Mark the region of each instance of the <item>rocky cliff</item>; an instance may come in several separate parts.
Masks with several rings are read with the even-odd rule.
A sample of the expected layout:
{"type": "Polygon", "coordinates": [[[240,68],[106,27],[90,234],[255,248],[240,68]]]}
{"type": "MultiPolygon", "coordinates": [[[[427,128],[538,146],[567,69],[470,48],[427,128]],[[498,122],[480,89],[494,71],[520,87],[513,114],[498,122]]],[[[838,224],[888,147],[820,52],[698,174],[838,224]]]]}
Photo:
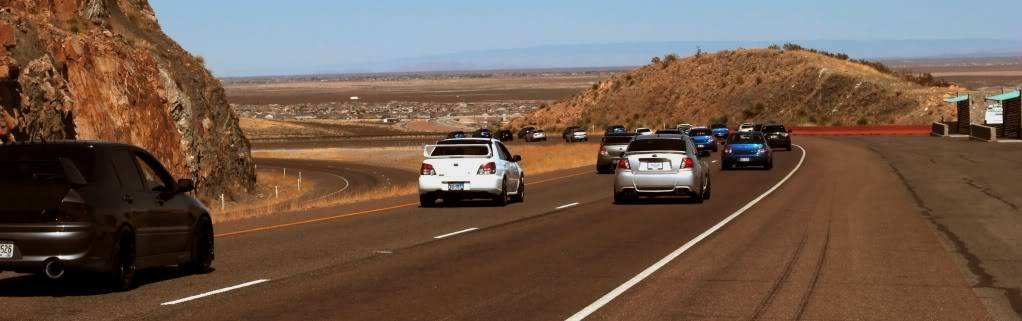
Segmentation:
{"type": "Polygon", "coordinates": [[[571,125],[593,125],[598,128],[611,124],[647,127],[674,126],[677,122],[707,125],[711,122],[725,120],[732,126],[745,121],[759,122],[778,121],[794,125],[835,125],[922,124],[952,116],[955,112],[940,99],[960,89],[956,87],[922,86],[867,64],[801,50],[761,49],[740,49],[683,58],[672,56],[656,58],[650,64],[605,80],[574,96],[551,104],[513,122],[514,127],[536,125],[548,128],[561,128],[571,125]]]}
{"type": "Polygon", "coordinates": [[[0,142],[54,139],[94,139],[131,143],[151,151],[178,177],[190,177],[196,180],[198,193],[209,200],[224,193],[229,197],[240,197],[255,186],[255,178],[249,143],[239,128],[238,119],[229,107],[220,83],[204,68],[202,58],[192,56],[161,31],[153,10],[145,0],[0,0],[0,142]]]}

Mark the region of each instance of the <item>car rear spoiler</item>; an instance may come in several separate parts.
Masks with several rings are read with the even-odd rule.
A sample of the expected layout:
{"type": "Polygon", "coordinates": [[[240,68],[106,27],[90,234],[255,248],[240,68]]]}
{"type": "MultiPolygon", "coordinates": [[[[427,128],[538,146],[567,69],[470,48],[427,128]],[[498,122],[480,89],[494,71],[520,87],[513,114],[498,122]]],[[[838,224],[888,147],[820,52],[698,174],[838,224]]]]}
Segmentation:
{"type": "Polygon", "coordinates": [[[449,158],[478,157],[482,157],[489,158],[493,156],[493,151],[491,147],[487,144],[451,144],[437,145],[425,145],[423,151],[423,156],[427,158],[449,158]],[[483,147],[487,149],[487,155],[458,155],[438,156],[434,156],[430,155],[435,151],[436,148],[441,146],[446,147],[483,147]]]}

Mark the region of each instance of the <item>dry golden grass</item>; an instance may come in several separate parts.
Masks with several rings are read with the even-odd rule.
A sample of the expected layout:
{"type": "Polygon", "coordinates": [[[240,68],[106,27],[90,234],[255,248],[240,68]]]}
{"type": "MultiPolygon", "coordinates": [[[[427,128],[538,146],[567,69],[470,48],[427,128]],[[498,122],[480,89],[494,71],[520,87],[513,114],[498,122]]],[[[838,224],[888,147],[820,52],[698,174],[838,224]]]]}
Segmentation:
{"type": "Polygon", "coordinates": [[[211,214],[215,223],[256,216],[260,213],[282,208],[286,208],[300,197],[316,190],[315,184],[307,180],[303,180],[301,190],[297,189],[298,179],[295,175],[284,176],[281,169],[258,169],[257,173],[257,187],[246,199],[227,202],[222,211],[218,200],[210,204],[211,214]]]}
{"type": "Polygon", "coordinates": [[[586,166],[595,166],[596,160],[596,155],[599,149],[599,143],[577,143],[573,144],[541,145],[518,144],[508,147],[513,154],[521,155],[523,160],[521,165],[529,175],[533,175],[586,166]]]}
{"type": "Polygon", "coordinates": [[[405,147],[350,148],[322,148],[275,150],[256,150],[252,152],[254,158],[264,158],[335,161],[358,163],[402,169],[407,169],[414,172],[418,170],[422,160],[422,147],[413,146],[405,147]]]}

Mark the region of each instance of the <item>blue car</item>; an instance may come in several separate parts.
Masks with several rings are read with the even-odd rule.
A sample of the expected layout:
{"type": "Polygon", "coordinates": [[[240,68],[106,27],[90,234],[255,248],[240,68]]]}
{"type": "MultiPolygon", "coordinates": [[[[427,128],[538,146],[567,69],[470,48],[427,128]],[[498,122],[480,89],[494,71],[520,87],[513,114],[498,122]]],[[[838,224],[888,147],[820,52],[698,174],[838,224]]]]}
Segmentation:
{"type": "Polygon", "coordinates": [[[626,127],[622,125],[611,125],[606,127],[605,133],[606,135],[619,134],[624,134],[628,132],[626,127]]]}
{"type": "Polygon", "coordinates": [[[730,132],[726,125],[718,123],[711,125],[711,129],[712,135],[718,139],[718,141],[723,142],[726,140],[730,132]]]}
{"type": "Polygon", "coordinates": [[[740,132],[732,135],[727,139],[722,156],[722,169],[727,170],[738,167],[753,166],[761,166],[766,170],[772,169],[773,165],[772,151],[768,143],[764,134],[760,132],[740,132]]]}
{"type": "Polygon", "coordinates": [[[689,129],[688,135],[693,141],[699,151],[703,151],[704,150],[708,151],[717,152],[719,147],[715,138],[712,134],[710,129],[701,127],[698,127],[689,129]]]}

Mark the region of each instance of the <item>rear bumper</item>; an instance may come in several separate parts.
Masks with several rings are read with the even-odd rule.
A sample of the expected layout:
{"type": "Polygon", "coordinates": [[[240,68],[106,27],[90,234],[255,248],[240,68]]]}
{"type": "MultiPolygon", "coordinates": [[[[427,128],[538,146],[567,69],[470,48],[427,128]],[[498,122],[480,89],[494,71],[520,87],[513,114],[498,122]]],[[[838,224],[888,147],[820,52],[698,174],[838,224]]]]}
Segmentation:
{"type": "Polygon", "coordinates": [[[715,140],[714,142],[697,143],[695,143],[697,150],[709,150],[715,152],[719,151],[718,150],[718,145],[715,140]]]}
{"type": "Polygon", "coordinates": [[[769,146],[772,147],[790,147],[791,143],[790,138],[780,138],[774,139],[768,138],[767,141],[769,146]]]}
{"type": "Polygon", "coordinates": [[[615,192],[634,195],[687,195],[696,190],[695,183],[694,172],[690,171],[683,171],[679,173],[649,174],[637,174],[630,170],[617,170],[615,177],[615,192]]]}
{"type": "Polygon", "coordinates": [[[722,156],[722,161],[727,163],[734,164],[765,164],[770,161],[770,157],[766,154],[750,155],[746,155],[726,154],[722,156]],[[741,161],[744,159],[748,159],[748,161],[741,161]]]}
{"type": "Polygon", "coordinates": [[[611,171],[615,169],[617,165],[617,163],[620,158],[616,157],[606,156],[598,156],[597,165],[597,169],[603,171],[611,171]]]}
{"type": "Polygon", "coordinates": [[[501,192],[503,181],[502,177],[497,175],[480,175],[476,176],[419,176],[419,195],[425,195],[429,194],[436,195],[499,195],[501,192]],[[451,183],[464,183],[464,190],[450,190],[451,183]]]}
{"type": "Polygon", "coordinates": [[[109,251],[113,248],[111,242],[101,234],[96,232],[91,223],[75,223],[73,224],[36,224],[0,225],[0,242],[12,242],[15,246],[14,258],[8,259],[0,259],[0,271],[12,271],[28,273],[41,272],[47,260],[56,259],[61,261],[66,269],[73,270],[105,271],[109,269],[109,251]]]}

